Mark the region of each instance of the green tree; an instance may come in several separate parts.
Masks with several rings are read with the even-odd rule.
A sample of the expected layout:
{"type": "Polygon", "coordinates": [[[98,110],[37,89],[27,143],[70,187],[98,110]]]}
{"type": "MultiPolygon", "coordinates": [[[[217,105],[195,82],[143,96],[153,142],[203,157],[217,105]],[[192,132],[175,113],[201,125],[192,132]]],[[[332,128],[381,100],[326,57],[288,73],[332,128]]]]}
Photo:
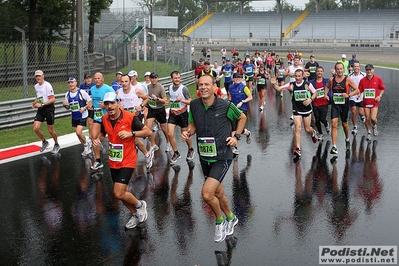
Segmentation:
{"type": "Polygon", "coordinates": [[[142,0],[139,4],[146,10],[151,10],[151,4],[153,4],[153,10],[164,10],[166,6],[166,2],[168,1],[168,16],[177,16],[178,20],[179,28],[183,27],[195,18],[199,16],[206,9],[206,5],[203,1],[187,0],[179,0],[175,1],[167,0],[161,0],[157,1],[153,0],[142,0]]]}
{"type": "MultiPolygon", "coordinates": [[[[239,12],[241,3],[237,2],[212,2],[210,5],[212,11],[217,12],[239,12]]],[[[253,10],[253,9],[250,5],[251,2],[249,1],[245,1],[241,4],[243,4],[243,12],[249,12],[253,10]]]]}
{"type": "MultiPolygon", "coordinates": [[[[290,4],[285,1],[283,3],[283,11],[300,11],[301,9],[297,7],[292,4],[290,4]]],[[[272,10],[276,12],[279,10],[279,5],[276,1],[276,4],[274,6],[272,10]]]]}
{"type": "Polygon", "coordinates": [[[94,51],[94,35],[95,23],[98,23],[101,19],[101,15],[102,11],[107,10],[110,6],[112,4],[113,0],[88,0],[88,5],[89,13],[88,11],[89,29],[89,39],[88,52],[91,53],[94,51]]]}
{"type": "Polygon", "coordinates": [[[317,12],[321,10],[334,10],[339,9],[339,7],[337,3],[333,0],[309,0],[309,2],[305,4],[305,9],[309,10],[310,11],[317,11],[317,12]],[[319,7],[317,10],[317,1],[319,3],[319,7]]]}

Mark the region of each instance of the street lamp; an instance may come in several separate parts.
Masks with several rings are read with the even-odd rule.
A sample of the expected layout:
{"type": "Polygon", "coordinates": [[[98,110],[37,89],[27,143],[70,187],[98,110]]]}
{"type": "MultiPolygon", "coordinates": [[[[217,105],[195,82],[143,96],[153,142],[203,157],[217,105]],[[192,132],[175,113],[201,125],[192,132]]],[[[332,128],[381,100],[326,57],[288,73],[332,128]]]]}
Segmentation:
{"type": "Polygon", "coordinates": [[[24,98],[27,98],[28,96],[28,89],[27,78],[28,80],[27,73],[27,57],[26,44],[25,31],[22,29],[16,26],[15,25],[14,29],[22,33],[22,51],[23,69],[23,82],[24,94],[24,98]]]}
{"type": "Polygon", "coordinates": [[[284,2],[285,1],[281,0],[280,5],[281,18],[280,25],[280,47],[282,46],[283,30],[283,14],[284,2]]]}
{"type": "Polygon", "coordinates": [[[128,70],[129,72],[132,68],[131,67],[131,46],[132,48],[131,38],[129,33],[123,30],[122,29],[122,33],[126,34],[128,37],[128,48],[127,52],[128,60],[128,70]]]}

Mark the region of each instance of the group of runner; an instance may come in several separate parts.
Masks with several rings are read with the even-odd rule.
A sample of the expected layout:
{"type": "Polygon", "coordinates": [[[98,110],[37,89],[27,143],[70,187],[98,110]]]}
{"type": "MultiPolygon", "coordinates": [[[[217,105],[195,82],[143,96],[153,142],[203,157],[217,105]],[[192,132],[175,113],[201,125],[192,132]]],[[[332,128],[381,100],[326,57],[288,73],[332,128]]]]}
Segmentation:
{"type": "MultiPolygon", "coordinates": [[[[263,59],[258,52],[252,58],[248,51],[244,53],[244,62],[237,58],[235,64],[222,50],[223,66],[219,68],[216,61],[212,70],[209,60],[200,59],[195,71],[198,98],[193,100],[186,86],[181,84],[179,71],[173,71],[170,76],[172,83],[169,87],[170,99],[167,98],[165,88],[159,83],[157,74],[147,72],[145,76],[149,83],[141,84],[137,81],[138,74],[134,70],[126,74],[118,72],[112,86],[105,85],[102,73],[94,73],[94,84],[89,74],[85,74],[85,81],[78,89],[75,77],[67,80],[69,91],[65,94],[64,107],[72,111],[72,124],[79,139],[84,147],[83,156],[91,154],[90,145],[81,130],[89,120],[89,132],[96,162],[90,167],[95,171],[103,167],[100,150],[103,138],[108,135],[108,160],[114,185],[114,195],[133,213],[125,228],[133,228],[147,219],[146,202],[137,198],[126,189],[137,162],[136,147],[143,153],[146,159],[147,169],[151,168],[153,155],[159,148],[155,142],[152,129],[154,123],[160,125],[166,140],[166,153],[171,152],[170,164],[176,164],[181,157],[174,134],[176,126],[180,126],[182,139],[187,145],[188,150],[186,159],[191,162],[194,158],[194,152],[191,136],[196,135],[197,147],[201,166],[205,179],[202,189],[202,198],[211,207],[216,219],[214,242],[220,242],[233,233],[238,220],[231,210],[224,192],[222,182],[232,161],[234,154],[238,154],[237,144],[242,134],[246,136],[246,142],[251,144],[251,132],[245,128],[246,116],[252,99],[253,83],[255,82],[259,98],[259,111],[262,112],[265,104],[264,93],[269,83],[277,91],[291,90],[294,126],[294,155],[299,159],[301,155],[300,139],[302,123],[314,142],[323,140],[322,123],[329,134],[331,130],[332,143],[331,154],[337,155],[338,118],[340,118],[345,132],[346,147],[349,151],[349,132],[348,119],[349,111],[352,110],[352,117],[358,111],[367,128],[367,139],[378,135],[377,124],[378,106],[385,90],[382,80],[374,74],[374,67],[370,63],[365,66],[366,74],[361,74],[359,61],[349,67],[345,66],[346,56],[342,55],[342,62],[337,62],[332,72],[333,76],[329,78],[324,78],[324,70],[315,60],[315,56],[311,54],[309,62],[305,64],[299,53],[286,58],[290,60],[286,69],[280,57],[273,52],[265,53],[263,59]],[[226,99],[216,93],[220,90],[220,81],[223,77],[227,95],[226,99]],[[151,144],[148,151],[140,138],[148,138],[151,144]],[[328,106],[331,106],[331,122],[327,121],[328,106]],[[166,104],[170,106],[169,119],[166,115],[166,104]],[[312,116],[314,117],[316,129],[312,127],[312,116]],[[284,82],[289,77],[289,83],[284,82]]],[[[40,131],[40,124],[47,119],[49,130],[55,141],[53,152],[57,153],[60,147],[57,142],[57,136],[54,130],[54,95],[51,88],[44,81],[44,73],[39,70],[35,73],[38,83],[35,87],[37,92],[37,98],[31,106],[38,109],[33,128],[43,142],[42,152],[49,146],[40,131]]],[[[357,133],[356,119],[354,120],[353,135],[357,133]]]]}
{"type": "MultiPolygon", "coordinates": [[[[300,133],[303,123],[305,131],[309,133],[313,142],[324,140],[322,125],[324,125],[327,134],[331,133],[332,145],[330,153],[334,155],[338,154],[337,142],[338,134],[338,121],[340,117],[345,135],[345,147],[348,152],[350,146],[348,118],[351,112],[352,134],[356,135],[358,130],[357,119],[358,114],[367,131],[367,140],[370,141],[373,135],[377,136],[379,132],[377,128],[378,121],[377,117],[379,104],[386,88],[382,79],[374,74],[374,66],[370,64],[365,65],[365,73],[360,70],[360,63],[353,53],[351,60],[347,60],[346,54],[342,54],[331,71],[331,76],[325,77],[324,68],[316,61],[314,55],[310,55],[308,63],[304,60],[301,51],[290,52],[286,55],[287,67],[285,67],[281,58],[273,51],[269,52],[264,51],[262,57],[257,50],[252,56],[249,51],[244,52],[245,57],[243,61],[238,57],[239,53],[235,48],[231,51],[234,61],[227,57],[224,46],[221,52],[223,65],[217,78],[221,79],[224,75],[224,86],[228,94],[228,98],[240,109],[243,104],[245,113],[249,108],[244,104],[252,100],[253,84],[255,83],[259,98],[258,103],[260,112],[263,112],[265,103],[264,95],[269,84],[283,96],[283,90],[289,90],[291,94],[293,113],[292,118],[294,122],[294,155],[300,158],[301,154],[300,139],[300,133]],[[243,83],[238,91],[230,89],[235,88],[239,83],[243,83]],[[330,108],[331,119],[326,119],[330,108]],[[286,84],[286,78],[290,79],[286,84]]],[[[196,75],[201,72],[201,58],[196,70],[196,75]]],[[[202,70],[211,74],[212,70],[202,70]]]]}

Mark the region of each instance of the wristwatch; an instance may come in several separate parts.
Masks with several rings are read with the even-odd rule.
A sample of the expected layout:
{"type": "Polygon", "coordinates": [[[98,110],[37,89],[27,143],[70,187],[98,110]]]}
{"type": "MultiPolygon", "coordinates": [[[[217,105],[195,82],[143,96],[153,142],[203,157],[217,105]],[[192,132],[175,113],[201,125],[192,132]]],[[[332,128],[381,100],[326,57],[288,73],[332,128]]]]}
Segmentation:
{"type": "Polygon", "coordinates": [[[132,133],[132,137],[135,137],[136,133],[135,131],[130,132],[132,133]]]}
{"type": "Polygon", "coordinates": [[[241,139],[241,134],[234,134],[234,137],[238,138],[236,139],[239,140],[241,139]]]}

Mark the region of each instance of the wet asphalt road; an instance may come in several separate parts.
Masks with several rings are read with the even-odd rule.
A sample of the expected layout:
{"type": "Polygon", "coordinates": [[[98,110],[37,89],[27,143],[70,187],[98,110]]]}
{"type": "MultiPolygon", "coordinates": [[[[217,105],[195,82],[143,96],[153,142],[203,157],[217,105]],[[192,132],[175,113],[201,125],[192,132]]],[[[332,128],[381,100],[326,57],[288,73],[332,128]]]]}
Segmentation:
{"type": "MultiPolygon", "coordinates": [[[[233,236],[218,244],[213,242],[214,226],[214,215],[201,199],[202,176],[197,155],[194,166],[187,164],[183,155],[178,167],[169,167],[164,150],[165,141],[162,135],[154,165],[149,174],[146,173],[143,155],[139,155],[140,161],[129,187],[138,197],[147,201],[149,214],[147,222],[132,230],[125,231],[124,226],[129,217],[127,209],[112,198],[112,182],[107,164],[102,172],[91,174],[89,168],[91,161],[80,158],[81,147],[75,146],[61,150],[61,159],[48,154],[1,165],[0,193],[0,265],[318,265],[319,245],[398,245],[399,233],[397,226],[399,217],[398,198],[399,181],[398,176],[398,122],[399,84],[398,71],[376,68],[375,73],[383,78],[387,88],[379,112],[379,136],[369,143],[363,139],[367,131],[361,125],[357,138],[351,137],[351,154],[347,159],[344,152],[345,143],[342,128],[339,128],[338,149],[340,153],[335,164],[331,163],[329,136],[321,143],[315,143],[302,131],[302,158],[297,165],[292,160],[292,137],[290,96],[286,91],[282,100],[272,89],[267,92],[265,113],[258,113],[255,100],[248,121],[248,129],[252,131],[252,143],[247,145],[244,138],[239,145],[240,155],[233,162],[223,183],[231,206],[239,220],[233,236]]],[[[178,140],[181,154],[187,153],[185,145],[178,140]]],[[[332,63],[321,63],[328,70],[332,63]]]]}

